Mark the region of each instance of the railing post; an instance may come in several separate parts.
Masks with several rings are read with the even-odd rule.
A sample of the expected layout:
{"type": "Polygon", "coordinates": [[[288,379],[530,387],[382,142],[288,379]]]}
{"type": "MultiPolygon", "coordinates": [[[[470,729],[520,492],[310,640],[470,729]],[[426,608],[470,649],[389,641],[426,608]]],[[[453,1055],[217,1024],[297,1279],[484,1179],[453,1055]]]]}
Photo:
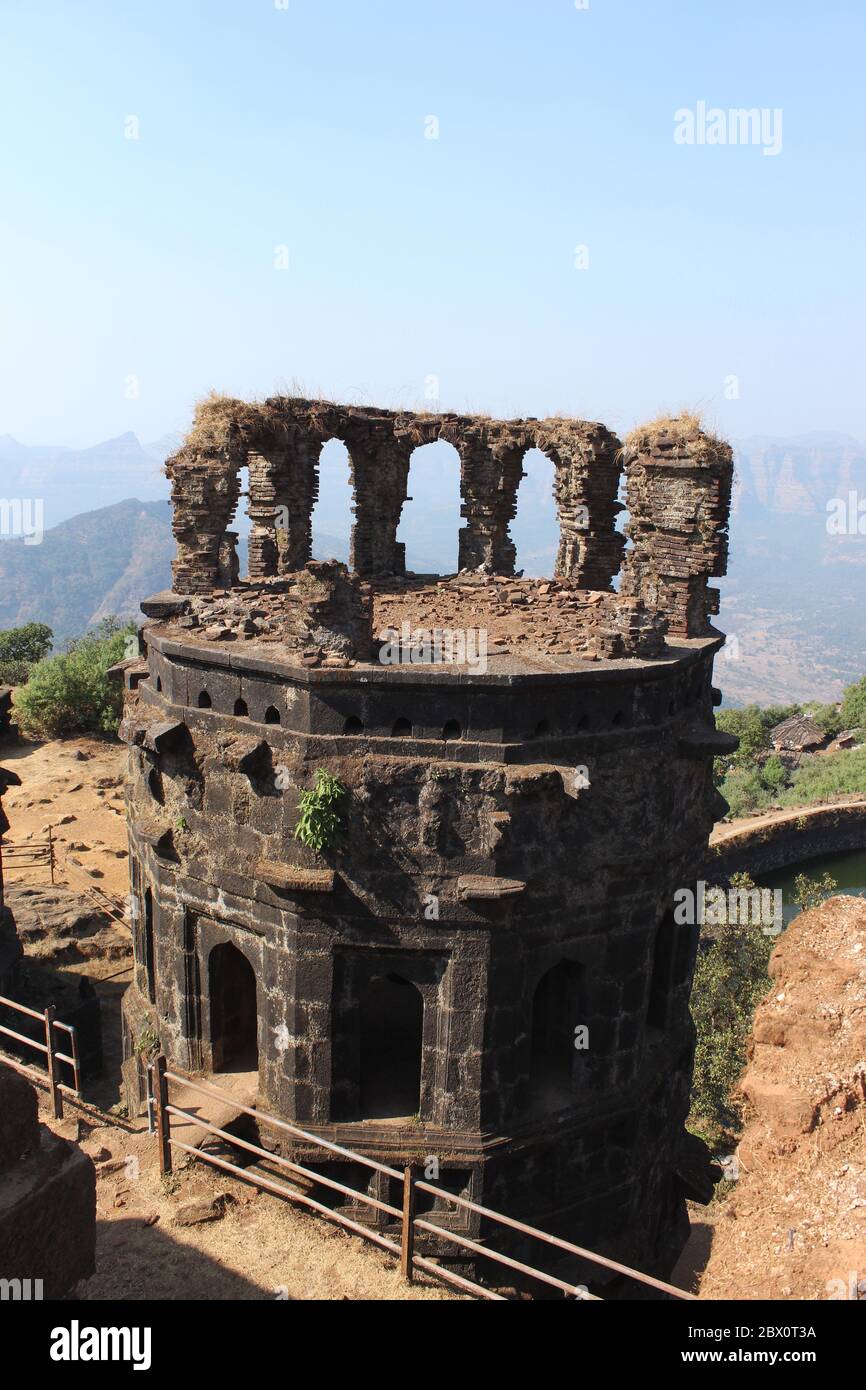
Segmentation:
{"type": "Polygon", "coordinates": [[[166,1075],[167,1063],[164,1055],[159,1055],[150,1065],[156,1116],[156,1131],[158,1147],[160,1173],[164,1175],[172,1173],[172,1161],[170,1141],[170,1117],[165,1110],[168,1100],[166,1075]]]}
{"type": "Polygon", "coordinates": [[[79,1096],[81,1095],[81,1078],[80,1059],[76,1026],[73,1025],[68,1035],[70,1039],[71,1047],[71,1054],[73,1058],[73,1065],[74,1087],[79,1096]]]}
{"type": "Polygon", "coordinates": [[[58,1062],[55,1055],[54,1032],[54,1021],[56,1013],[56,1006],[50,1005],[44,1010],[46,1054],[49,1084],[55,1118],[59,1119],[63,1118],[63,1097],[58,1082],[58,1062]]]}
{"type": "Polygon", "coordinates": [[[401,1275],[408,1282],[413,1282],[414,1273],[413,1266],[415,1230],[414,1226],[416,1197],[414,1173],[412,1166],[405,1166],[403,1177],[403,1196],[401,1250],[401,1275]]]}

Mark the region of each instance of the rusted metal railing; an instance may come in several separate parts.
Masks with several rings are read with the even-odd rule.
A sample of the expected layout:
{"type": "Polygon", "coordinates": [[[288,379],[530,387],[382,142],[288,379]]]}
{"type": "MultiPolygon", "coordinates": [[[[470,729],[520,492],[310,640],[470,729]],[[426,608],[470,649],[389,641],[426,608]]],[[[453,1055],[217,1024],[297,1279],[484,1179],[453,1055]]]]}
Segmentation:
{"type": "Polygon", "coordinates": [[[2,839],[0,847],[6,871],[30,870],[36,868],[48,869],[51,884],[55,884],[56,853],[52,827],[48,826],[46,840],[26,841],[18,845],[2,839]]]}
{"type": "Polygon", "coordinates": [[[10,1058],[7,1053],[0,1053],[0,1062],[26,1076],[38,1085],[47,1086],[50,1091],[55,1118],[63,1118],[63,1094],[81,1100],[81,1071],[77,1032],[75,1026],[56,1019],[56,1008],[52,1005],[40,1012],[0,994],[0,1008],[8,1008],[25,1016],[42,1022],[44,1030],[44,1041],[40,1042],[7,1026],[0,1021],[0,1034],[13,1040],[20,1045],[40,1053],[45,1061],[46,1073],[10,1058]],[[59,1063],[65,1063],[72,1067],[74,1085],[70,1087],[60,1080],[59,1063]],[[70,1053],[58,1051],[55,1029],[66,1033],[69,1039],[70,1053]]]}
{"type": "Polygon", "coordinates": [[[306,1131],[293,1124],[237,1101],[231,1094],[211,1084],[168,1069],[166,1058],[160,1055],[150,1065],[160,1171],[165,1174],[172,1172],[172,1150],[180,1151],[277,1195],[299,1204],[387,1251],[398,1260],[403,1277],[411,1282],[417,1269],[474,1296],[496,1301],[506,1301],[503,1295],[415,1252],[415,1232],[422,1231],[579,1300],[601,1301],[582,1287],[417,1215],[415,1202],[419,1191],[557,1250],[681,1300],[693,1300],[695,1296],[668,1283],[417,1178],[412,1167],[397,1169],[306,1131]],[[320,1150],[357,1163],[394,1181],[402,1192],[401,1206],[394,1205],[245,1140],[170,1102],[169,1084],[173,1083],[218,1100],[264,1125],[320,1150]],[[270,1164],[346,1196],[400,1222],[400,1242],[295,1189],[172,1136],[171,1117],[185,1121],[270,1164]]]}

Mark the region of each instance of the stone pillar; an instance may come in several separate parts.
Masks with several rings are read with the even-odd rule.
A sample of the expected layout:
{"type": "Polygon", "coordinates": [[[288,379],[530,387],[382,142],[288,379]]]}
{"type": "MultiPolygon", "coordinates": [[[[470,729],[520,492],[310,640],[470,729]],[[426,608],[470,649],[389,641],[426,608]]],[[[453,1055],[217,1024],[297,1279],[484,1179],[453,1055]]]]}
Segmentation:
{"type": "Polygon", "coordinates": [[[457,447],[461,460],[461,514],[468,523],[459,533],[459,569],[477,569],[482,565],[487,565],[492,573],[508,575],[514,573],[516,550],[509,534],[509,525],[515,514],[517,490],[523,474],[522,463],[524,455],[531,442],[521,422],[499,422],[470,417],[442,416],[441,436],[457,447]]]}
{"type": "Polygon", "coordinates": [[[339,561],[320,562],[311,561],[295,575],[287,599],[288,610],[286,638],[302,647],[317,648],[323,656],[344,660],[369,660],[371,655],[373,614],[371,587],[339,561]]]}
{"type": "Polygon", "coordinates": [[[350,457],[355,501],[355,521],[352,531],[350,551],[350,568],[359,575],[376,576],[405,573],[405,548],[397,544],[396,535],[403,506],[406,500],[410,459],[413,446],[407,437],[397,438],[394,416],[381,417],[353,411],[344,421],[343,430],[350,457]]]}
{"type": "Polygon", "coordinates": [[[710,616],[718,612],[718,590],[708,587],[708,578],[726,573],[728,550],[728,527],[733,471],[731,446],[706,434],[692,419],[682,418],[653,423],[635,431],[626,441],[627,508],[629,512],[627,531],[634,544],[624,560],[621,594],[639,597],[667,618],[670,635],[699,638],[711,631],[710,616]]]}
{"type": "Polygon", "coordinates": [[[621,444],[603,425],[569,420],[542,421],[536,436],[536,445],[552,459],[556,468],[555,490],[560,526],[560,535],[555,574],[576,580],[581,588],[611,592],[613,579],[620,569],[626,539],[616,528],[616,518],[623,509],[618,497],[621,444]]]}
{"type": "Polygon", "coordinates": [[[239,577],[239,562],[237,551],[238,532],[234,531],[225,531],[221,540],[219,550],[217,581],[218,587],[229,589],[237,584],[239,577]]]}
{"type": "Polygon", "coordinates": [[[277,512],[280,498],[284,498],[287,491],[288,454],[286,450],[268,450],[267,456],[259,451],[253,451],[248,455],[249,487],[247,510],[250,522],[248,545],[248,575],[254,581],[276,575],[278,570],[277,524],[280,519],[277,512]]]}
{"type": "Polygon", "coordinates": [[[239,500],[239,470],[244,457],[233,450],[198,451],[194,446],[185,446],[166,461],[166,473],[172,483],[172,528],[177,546],[177,554],[172,564],[174,591],[180,593],[202,593],[211,591],[218,584],[220,547],[239,500]]]}

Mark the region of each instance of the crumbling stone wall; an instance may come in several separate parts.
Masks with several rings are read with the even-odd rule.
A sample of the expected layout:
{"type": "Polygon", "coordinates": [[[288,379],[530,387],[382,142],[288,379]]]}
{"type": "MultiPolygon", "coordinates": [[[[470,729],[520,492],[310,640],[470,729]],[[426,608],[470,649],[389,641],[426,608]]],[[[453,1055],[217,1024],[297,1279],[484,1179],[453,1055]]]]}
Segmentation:
{"type": "Polygon", "coordinates": [[[239,500],[239,469],[248,465],[249,577],[254,582],[298,571],[311,559],[311,519],[318,492],[318,458],[325,441],[335,438],[346,442],[355,501],[349,567],[361,577],[376,578],[405,574],[405,552],[397,537],[413,450],[440,438],[454,445],[460,456],[463,528],[459,531],[459,568],[507,577],[515,572],[515,546],[509,534],[527,450],[540,448],[555,465],[554,490],[561,530],[555,573],[588,590],[610,592],[623,560],[625,537],[617,528],[619,482],[624,459],[628,493],[630,551],[623,567],[621,592],[665,619],[673,635],[705,634],[718,602],[706,581],[725,572],[732,471],[731,448],[707,435],[691,417],[659,422],[634,432],[625,448],[603,425],[564,418],[500,421],[478,416],[417,414],[282,397],[256,405],[216,397],[200,406],[190,438],[165,466],[172,483],[173,527],[179,550],[173,566],[173,589],[180,594],[205,593],[237,583],[230,524],[239,500]]]}
{"type": "Polygon", "coordinates": [[[652,608],[667,614],[670,634],[680,636],[702,636],[710,629],[709,617],[718,612],[718,591],[708,586],[708,578],[725,574],[728,555],[728,525],[734,464],[730,446],[705,434],[696,423],[686,418],[640,428],[627,441],[625,460],[629,522],[626,530],[634,545],[625,560],[621,593],[640,597],[652,608]]]}
{"type": "Polygon", "coordinates": [[[467,522],[459,537],[460,568],[487,567],[491,573],[513,574],[515,553],[509,534],[526,452],[535,446],[547,452],[557,470],[555,491],[563,529],[557,571],[593,588],[609,588],[617,569],[623,542],[616,530],[619,441],[600,425],[565,419],[498,421],[483,417],[393,412],[290,398],[274,398],[259,406],[214,399],[200,407],[191,437],[166,465],[171,480],[178,554],[174,569],[174,589],[180,593],[201,592],[216,584],[219,544],[237,503],[236,473],[245,463],[249,466],[250,578],[259,579],[302,567],[310,557],[310,518],[317,494],[317,460],[323,444],[332,437],[346,442],[356,503],[350,567],[366,577],[405,572],[405,560],[396,536],[407,487],[412,450],[441,438],[455,446],[461,458],[462,514],[467,522]],[[288,523],[278,527],[282,508],[288,523]]]}

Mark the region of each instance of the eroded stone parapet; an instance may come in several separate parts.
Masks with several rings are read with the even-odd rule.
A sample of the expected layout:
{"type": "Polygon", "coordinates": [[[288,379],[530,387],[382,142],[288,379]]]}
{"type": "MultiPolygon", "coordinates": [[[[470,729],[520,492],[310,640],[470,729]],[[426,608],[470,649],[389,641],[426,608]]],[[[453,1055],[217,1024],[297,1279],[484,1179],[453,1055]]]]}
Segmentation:
{"type": "Polygon", "coordinates": [[[634,548],[626,554],[621,587],[623,595],[641,597],[649,607],[667,616],[670,634],[697,638],[711,631],[710,616],[718,611],[718,591],[708,587],[708,578],[726,573],[728,550],[728,525],[733,469],[731,446],[706,434],[690,416],[653,423],[634,432],[626,441],[627,506],[630,518],[626,529],[634,548]]]}
{"type": "Polygon", "coordinates": [[[505,422],[485,418],[442,415],[440,437],[457,447],[461,462],[461,514],[468,524],[459,532],[459,568],[473,570],[484,566],[489,572],[508,575],[514,572],[516,549],[509,535],[509,525],[516,512],[517,489],[523,475],[522,462],[525,453],[532,443],[532,438],[523,421],[505,422]]]}
{"type": "Polygon", "coordinates": [[[553,462],[556,468],[555,491],[560,527],[556,574],[574,579],[581,587],[594,590],[609,590],[621,564],[625,538],[616,528],[616,519],[623,508],[617,497],[621,470],[621,445],[619,439],[600,424],[562,419],[552,419],[539,422],[534,442],[553,462]]]}
{"type": "Polygon", "coordinates": [[[393,416],[358,411],[347,416],[342,425],[342,437],[348,449],[355,500],[355,522],[352,529],[349,565],[358,575],[371,576],[405,573],[405,548],[397,543],[396,537],[402,508],[407,496],[410,457],[414,445],[406,438],[397,435],[393,416]]]}
{"type": "Polygon", "coordinates": [[[245,453],[234,450],[199,452],[192,446],[185,446],[166,462],[166,472],[172,484],[172,529],[177,545],[177,555],[172,563],[173,589],[179,593],[208,592],[219,583],[220,550],[239,498],[239,471],[245,453]]]}
{"type": "Polygon", "coordinates": [[[286,640],[288,644],[311,650],[335,661],[368,660],[372,650],[372,595],[369,585],[349,571],[346,566],[336,561],[320,562],[313,561],[296,574],[287,595],[286,640]]]}

